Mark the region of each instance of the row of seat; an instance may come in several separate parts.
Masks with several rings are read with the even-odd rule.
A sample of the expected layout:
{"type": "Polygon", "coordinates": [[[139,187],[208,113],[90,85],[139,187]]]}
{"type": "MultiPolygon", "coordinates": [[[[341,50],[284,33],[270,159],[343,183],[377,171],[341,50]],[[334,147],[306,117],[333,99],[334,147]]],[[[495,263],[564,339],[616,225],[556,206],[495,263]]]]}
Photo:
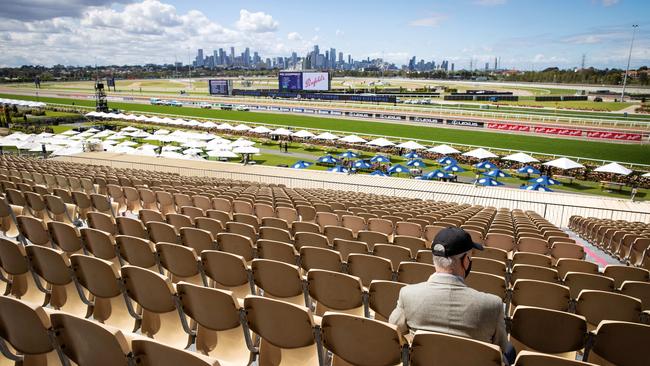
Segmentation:
{"type": "Polygon", "coordinates": [[[629,222],[622,220],[615,220],[591,218],[586,218],[579,216],[572,216],[569,221],[569,228],[576,232],[582,238],[616,258],[625,263],[650,270],[650,229],[650,225],[640,222],[629,222]]]}

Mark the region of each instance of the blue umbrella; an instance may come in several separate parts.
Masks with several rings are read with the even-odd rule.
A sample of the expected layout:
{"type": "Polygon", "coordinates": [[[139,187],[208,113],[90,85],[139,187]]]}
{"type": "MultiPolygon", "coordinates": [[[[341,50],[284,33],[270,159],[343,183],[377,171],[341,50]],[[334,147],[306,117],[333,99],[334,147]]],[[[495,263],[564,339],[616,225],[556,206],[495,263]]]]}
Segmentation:
{"type": "Polygon", "coordinates": [[[521,187],[521,189],[527,190],[531,190],[548,192],[552,192],[554,191],[545,186],[541,184],[537,183],[534,183],[536,184],[521,187]]]}
{"type": "Polygon", "coordinates": [[[388,170],[388,174],[399,173],[408,173],[409,171],[409,169],[399,164],[391,166],[388,170]]]}
{"type": "Polygon", "coordinates": [[[492,169],[496,169],[497,167],[497,166],[489,161],[485,160],[487,161],[482,161],[474,165],[477,169],[488,169],[486,170],[492,169]]]}
{"type": "Polygon", "coordinates": [[[347,173],[348,171],[348,169],[340,165],[336,165],[336,166],[328,170],[329,172],[342,173],[347,173]]]}
{"type": "Polygon", "coordinates": [[[390,163],[390,159],[385,156],[381,155],[374,155],[370,160],[370,162],[375,163],[390,163]]]}
{"type": "Polygon", "coordinates": [[[404,158],[411,159],[416,159],[420,158],[420,155],[416,152],[412,150],[412,151],[409,152],[403,155],[404,158]]]}
{"type": "Polygon", "coordinates": [[[457,160],[451,157],[446,156],[437,160],[438,163],[444,165],[451,165],[458,164],[457,160]]]}
{"type": "Polygon", "coordinates": [[[543,175],[537,178],[530,179],[529,182],[536,183],[546,186],[551,185],[561,185],[561,183],[555,180],[550,178],[546,175],[543,175]]]}
{"type": "Polygon", "coordinates": [[[423,174],[423,179],[436,179],[447,178],[451,178],[454,176],[450,174],[443,171],[443,170],[438,169],[433,171],[432,171],[424,175],[423,174]]]}
{"type": "Polygon", "coordinates": [[[521,174],[534,174],[538,175],[542,173],[537,169],[529,165],[527,165],[523,167],[518,169],[517,172],[521,174]]]}
{"type": "Polygon", "coordinates": [[[295,163],[291,165],[291,168],[298,169],[303,169],[308,167],[313,164],[312,163],[301,160],[300,160],[295,163]]]}
{"type": "Polygon", "coordinates": [[[371,164],[364,160],[357,160],[353,165],[355,168],[360,169],[369,169],[372,167],[371,164]]]}
{"type": "Polygon", "coordinates": [[[380,170],[376,170],[369,174],[372,176],[387,176],[389,175],[384,172],[380,170]]]}
{"type": "Polygon", "coordinates": [[[496,186],[505,185],[502,183],[497,181],[490,177],[485,177],[474,181],[473,183],[476,184],[484,186],[496,186]]]}
{"type": "Polygon", "coordinates": [[[494,169],[488,172],[482,174],[489,177],[497,178],[510,177],[512,176],[509,174],[499,169],[494,169]]]}
{"type": "Polygon", "coordinates": [[[418,159],[416,159],[408,161],[406,165],[408,166],[417,167],[426,167],[426,165],[422,160],[418,159]]]}
{"type": "Polygon", "coordinates": [[[357,154],[352,151],[348,151],[350,150],[347,151],[343,153],[339,154],[339,157],[349,159],[353,158],[357,158],[358,156],[358,154],[357,154]]]}
{"type": "Polygon", "coordinates": [[[456,164],[451,164],[453,165],[448,165],[443,168],[442,169],[446,172],[463,172],[466,170],[456,164]]]}
{"type": "Polygon", "coordinates": [[[320,163],[329,164],[335,164],[339,161],[331,155],[327,154],[329,155],[327,155],[320,157],[319,157],[317,161],[320,163]]]}

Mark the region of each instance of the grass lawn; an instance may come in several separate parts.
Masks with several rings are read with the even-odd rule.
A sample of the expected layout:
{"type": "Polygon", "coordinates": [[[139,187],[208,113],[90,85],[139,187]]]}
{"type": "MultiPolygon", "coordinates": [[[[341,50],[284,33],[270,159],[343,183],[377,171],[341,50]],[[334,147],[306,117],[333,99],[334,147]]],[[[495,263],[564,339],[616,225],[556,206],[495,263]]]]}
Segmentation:
{"type": "MultiPolygon", "coordinates": [[[[650,164],[650,144],[617,144],[602,142],[551,138],[456,129],[406,125],[400,124],[294,115],[285,115],[266,113],[214,110],[122,103],[110,103],[111,107],[141,113],[165,113],[191,117],[219,118],[237,121],[262,123],[303,128],[315,128],[361,134],[367,133],[404,138],[484,146],[506,149],[529,151],[541,153],[574,156],[579,156],[585,158],[611,160],[634,163],[650,164]]],[[[95,101],[57,98],[40,98],[44,102],[93,106],[95,101]]],[[[34,97],[0,94],[0,97],[30,100],[34,97]]]]}
{"type": "Polygon", "coordinates": [[[540,107],[576,109],[606,111],[618,111],[634,104],[635,103],[607,102],[581,101],[551,102],[553,101],[542,102],[531,100],[522,100],[518,101],[501,101],[497,103],[500,105],[508,105],[525,106],[540,107]]]}

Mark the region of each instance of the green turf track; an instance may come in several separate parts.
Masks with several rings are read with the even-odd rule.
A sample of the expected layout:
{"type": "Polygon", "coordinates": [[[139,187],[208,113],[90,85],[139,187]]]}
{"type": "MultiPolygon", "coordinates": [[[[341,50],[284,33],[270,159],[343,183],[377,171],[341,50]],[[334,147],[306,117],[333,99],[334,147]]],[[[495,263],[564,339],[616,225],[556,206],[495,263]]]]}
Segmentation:
{"type": "MultiPolygon", "coordinates": [[[[464,144],[486,146],[505,149],[520,150],[552,154],[643,164],[650,164],[650,144],[620,144],[591,141],[574,140],[467,130],[431,127],[342,119],[316,117],[300,115],[212,110],[206,109],[109,102],[110,108],[117,108],[125,111],[174,114],[191,117],[218,118],[246,122],[254,122],[297,127],[325,129],[350,132],[360,134],[371,134],[464,144]]],[[[43,102],[89,106],[94,106],[94,100],[83,100],[40,97],[39,100],[43,102]]],[[[36,100],[34,96],[0,94],[1,98],[36,100]]]]}

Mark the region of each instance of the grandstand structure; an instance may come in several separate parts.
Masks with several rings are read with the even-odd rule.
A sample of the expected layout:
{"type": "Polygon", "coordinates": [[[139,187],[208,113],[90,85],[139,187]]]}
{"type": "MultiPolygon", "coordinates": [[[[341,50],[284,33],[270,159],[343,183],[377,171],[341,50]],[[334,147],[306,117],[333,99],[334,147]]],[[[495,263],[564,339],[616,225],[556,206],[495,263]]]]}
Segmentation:
{"type": "Polygon", "coordinates": [[[287,169],[94,153],[51,159],[38,159],[4,155],[0,157],[0,184],[4,198],[0,203],[0,284],[5,293],[0,298],[0,350],[5,359],[17,364],[139,365],[333,365],[388,365],[459,364],[503,365],[501,353],[494,345],[454,336],[420,331],[403,336],[387,321],[402,286],[426,281],[433,272],[431,241],[438,231],[450,226],[461,227],[487,248],[474,254],[473,271],[466,280],[469,286],[502,298],[510,340],[519,354],[515,365],[650,365],[650,355],[644,347],[650,342],[650,233],[646,207],[607,199],[555,193],[553,202],[545,194],[515,191],[527,198],[500,196],[502,191],[442,184],[421,186],[419,181],[295,171],[287,169]],[[620,263],[602,267],[585,259],[585,247],[562,227],[566,225],[584,238],[618,256],[620,263]]]}

